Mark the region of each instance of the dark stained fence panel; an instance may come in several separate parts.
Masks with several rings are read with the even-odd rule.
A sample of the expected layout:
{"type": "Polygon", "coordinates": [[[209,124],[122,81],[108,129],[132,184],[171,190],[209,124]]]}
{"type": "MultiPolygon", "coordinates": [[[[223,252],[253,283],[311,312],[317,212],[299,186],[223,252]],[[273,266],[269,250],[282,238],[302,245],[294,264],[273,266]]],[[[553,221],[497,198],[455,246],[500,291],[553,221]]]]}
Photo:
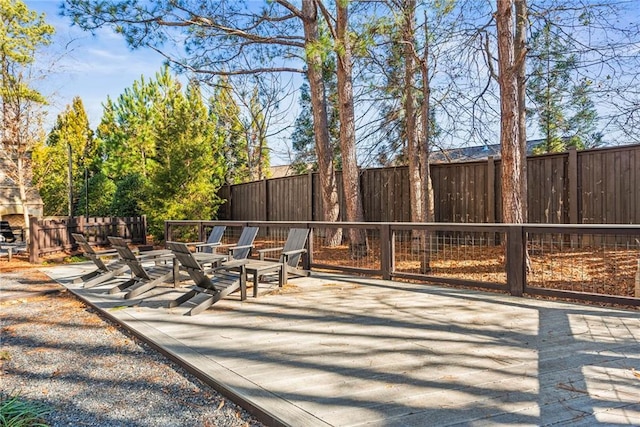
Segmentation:
{"type": "Polygon", "coordinates": [[[270,221],[303,221],[311,219],[311,211],[312,207],[309,203],[309,175],[299,175],[285,178],[272,179],[267,181],[268,187],[267,191],[268,195],[267,200],[270,221]]]}
{"type": "MultiPolygon", "coordinates": [[[[582,223],[625,224],[640,223],[640,145],[628,146],[529,157],[527,161],[528,189],[528,223],[582,223]]],[[[489,160],[459,163],[435,164],[431,166],[435,203],[435,218],[437,222],[471,223],[502,222],[501,181],[501,159],[489,160]]],[[[323,201],[318,173],[235,185],[221,191],[220,196],[228,200],[219,210],[219,217],[230,220],[259,221],[267,220],[294,221],[323,220],[323,201]]],[[[407,166],[366,169],[360,172],[365,220],[369,222],[403,222],[411,220],[410,192],[407,166]]],[[[339,221],[345,221],[345,202],[340,171],[337,175],[338,195],[341,211],[339,221]]]]}
{"type": "Polygon", "coordinates": [[[269,219],[266,216],[266,180],[234,185],[231,190],[231,214],[233,220],[248,221],[264,221],[269,219]]]}
{"type": "Polygon", "coordinates": [[[568,203],[567,168],[568,154],[564,154],[539,156],[530,158],[527,163],[528,201],[528,223],[542,223],[561,224],[568,223],[568,203]]]}

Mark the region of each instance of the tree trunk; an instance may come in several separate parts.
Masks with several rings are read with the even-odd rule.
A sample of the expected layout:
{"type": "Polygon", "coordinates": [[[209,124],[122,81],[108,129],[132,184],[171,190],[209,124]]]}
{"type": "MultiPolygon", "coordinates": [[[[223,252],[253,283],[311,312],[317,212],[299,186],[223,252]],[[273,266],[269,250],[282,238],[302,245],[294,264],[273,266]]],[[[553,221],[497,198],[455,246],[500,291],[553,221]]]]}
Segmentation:
{"type": "Polygon", "coordinates": [[[522,210],[523,222],[527,222],[528,216],[527,183],[527,145],[526,122],[526,62],[524,59],[526,55],[526,33],[528,18],[528,13],[526,0],[515,0],[516,23],[514,53],[516,61],[517,71],[518,103],[518,125],[519,129],[518,142],[520,148],[521,162],[521,167],[520,171],[521,177],[522,210]]]}
{"type": "MultiPolygon", "coordinates": [[[[422,92],[421,119],[422,135],[423,141],[420,145],[420,167],[422,179],[423,193],[423,203],[422,222],[435,222],[435,207],[433,186],[430,171],[430,153],[431,131],[430,79],[429,74],[430,70],[429,65],[429,40],[428,27],[425,13],[425,44],[423,57],[420,62],[420,66],[422,79],[422,92]]],[[[423,274],[431,271],[430,263],[431,247],[431,240],[432,236],[426,231],[423,238],[425,255],[421,262],[421,269],[423,274]]]]}
{"type": "MultiPolygon", "coordinates": [[[[333,160],[333,152],[330,140],[327,110],[327,104],[324,83],[322,76],[322,59],[317,49],[310,48],[313,44],[318,42],[318,21],[317,8],[313,0],[302,0],[302,6],[303,22],[305,38],[305,44],[307,48],[307,74],[309,82],[313,119],[313,124],[315,139],[315,148],[318,162],[319,176],[323,205],[322,220],[328,222],[337,222],[339,218],[339,205],[337,183],[333,160]]],[[[342,240],[342,229],[328,228],[325,232],[325,245],[331,247],[339,245],[342,240]]]]}
{"type": "MultiPolygon", "coordinates": [[[[355,119],[353,98],[352,65],[351,45],[348,32],[348,2],[339,0],[336,3],[336,32],[335,49],[337,57],[337,75],[339,106],[340,132],[340,142],[343,168],[342,175],[346,209],[346,220],[350,222],[364,222],[364,216],[355,147],[355,119]]],[[[349,234],[351,257],[355,259],[364,257],[368,251],[368,245],[365,230],[351,228],[349,234]]]]}
{"type": "Polygon", "coordinates": [[[513,0],[497,0],[496,20],[498,40],[498,54],[501,120],[501,129],[502,187],[503,223],[523,223],[524,219],[523,211],[522,156],[519,141],[519,129],[518,76],[514,45],[513,0]]]}
{"type": "MultiPolygon", "coordinates": [[[[517,77],[518,103],[518,142],[520,153],[520,176],[522,212],[522,223],[528,222],[528,203],[527,180],[527,145],[526,122],[526,63],[525,59],[527,50],[526,45],[526,40],[528,17],[528,12],[526,0],[515,0],[516,26],[515,33],[514,56],[516,61],[517,77]]],[[[531,260],[528,251],[525,251],[525,263],[527,271],[531,271],[532,267],[531,260]]]]}
{"type": "MultiPolygon", "coordinates": [[[[416,120],[416,102],[414,94],[415,55],[415,12],[416,4],[415,0],[404,0],[403,5],[403,29],[402,33],[403,53],[405,63],[404,78],[404,110],[405,116],[408,166],[410,190],[411,222],[425,222],[425,199],[423,168],[424,157],[422,148],[423,144],[419,144],[416,120]]],[[[423,230],[413,230],[411,238],[411,252],[420,254],[421,266],[420,271],[423,275],[429,271],[429,262],[427,242],[427,233],[423,230]]]]}
{"type": "Polygon", "coordinates": [[[402,37],[404,61],[404,111],[405,117],[407,150],[410,190],[411,214],[411,222],[421,222],[423,218],[422,181],[420,175],[420,164],[419,149],[417,139],[416,116],[414,89],[414,75],[415,71],[414,52],[414,40],[415,0],[405,0],[403,7],[403,26],[402,37]]]}
{"type": "Polygon", "coordinates": [[[20,200],[23,212],[24,226],[23,230],[24,230],[23,236],[24,242],[29,242],[30,236],[30,229],[29,212],[27,194],[26,181],[26,171],[23,159],[20,155],[17,160],[17,182],[19,190],[20,200]]]}

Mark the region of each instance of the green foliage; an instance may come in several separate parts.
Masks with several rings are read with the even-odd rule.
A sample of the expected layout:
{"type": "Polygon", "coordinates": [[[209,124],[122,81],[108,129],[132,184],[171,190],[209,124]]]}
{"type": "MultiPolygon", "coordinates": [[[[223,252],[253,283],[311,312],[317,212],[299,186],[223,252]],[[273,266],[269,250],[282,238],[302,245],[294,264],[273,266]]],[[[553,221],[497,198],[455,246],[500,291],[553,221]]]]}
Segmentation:
{"type": "Polygon", "coordinates": [[[19,395],[3,396],[0,402],[0,426],[13,427],[47,427],[48,425],[44,420],[45,416],[50,413],[50,410],[42,404],[21,399],[19,395]]]}
{"type": "Polygon", "coordinates": [[[530,60],[533,66],[527,87],[528,94],[533,106],[527,111],[530,118],[537,118],[538,127],[545,140],[534,149],[534,153],[541,153],[565,151],[569,145],[581,149],[595,147],[601,143],[602,135],[596,132],[598,117],[593,103],[590,98],[591,91],[589,79],[582,79],[576,82],[574,77],[578,66],[576,54],[572,53],[572,43],[548,21],[540,30],[534,33],[531,41],[530,60]]]}
{"type": "Polygon", "coordinates": [[[315,135],[313,127],[313,122],[311,102],[308,83],[304,82],[300,89],[300,98],[299,102],[300,108],[300,112],[295,121],[294,128],[291,137],[292,147],[295,155],[292,166],[296,174],[301,174],[307,172],[310,164],[313,171],[318,169],[315,148],[315,135]]]}
{"type": "Polygon", "coordinates": [[[109,211],[114,216],[138,216],[144,213],[140,204],[144,197],[145,178],[138,174],[129,174],[118,180],[109,211]]]}
{"type": "Polygon", "coordinates": [[[35,146],[32,154],[34,179],[32,179],[41,196],[44,206],[44,214],[50,216],[57,216],[68,215],[68,206],[67,151],[65,146],[61,145],[50,146],[43,142],[35,146]]]}
{"type": "MultiPolygon", "coordinates": [[[[313,127],[313,118],[310,89],[306,81],[301,87],[299,100],[300,112],[294,124],[294,129],[291,136],[292,147],[295,154],[292,166],[296,173],[307,173],[310,165],[314,172],[318,167],[315,149],[315,135],[313,127]]],[[[337,85],[335,58],[327,55],[323,64],[322,74],[327,98],[330,143],[333,148],[334,158],[334,165],[337,169],[341,169],[341,159],[339,145],[339,119],[337,85]]]]}
{"type": "Polygon", "coordinates": [[[223,148],[223,139],[215,117],[204,102],[200,89],[195,83],[190,83],[185,91],[166,66],[151,81],[142,78],[125,91],[116,102],[110,100],[105,107],[105,112],[99,128],[98,135],[103,160],[103,173],[115,182],[110,210],[112,214],[128,216],[143,213],[147,215],[150,233],[158,240],[163,239],[164,221],[168,219],[212,219],[220,202],[217,198],[217,189],[223,184],[226,171],[223,148]]]}
{"type": "Polygon", "coordinates": [[[217,129],[218,142],[222,147],[224,159],[227,166],[227,170],[225,176],[225,182],[229,184],[235,184],[250,181],[248,144],[241,117],[240,109],[233,96],[233,89],[227,77],[221,77],[217,83],[215,91],[210,104],[210,111],[217,129]]]}
{"type": "Polygon", "coordinates": [[[87,195],[88,197],[88,212],[89,216],[107,216],[114,215],[111,210],[116,192],[116,184],[101,172],[89,177],[87,184],[87,191],[82,191],[79,198],[76,214],[79,215],[86,214],[85,210],[87,205],[87,195]]]}
{"type": "Polygon", "coordinates": [[[29,10],[21,0],[10,1],[2,0],[0,4],[0,19],[3,23],[0,27],[0,71],[1,75],[0,94],[4,103],[13,102],[21,99],[33,101],[39,103],[44,103],[45,99],[40,93],[25,84],[22,76],[24,67],[34,62],[36,50],[40,47],[50,44],[54,31],[54,27],[46,23],[43,15],[39,15],[34,11],[29,10]]]}
{"type": "Polygon", "coordinates": [[[97,173],[100,165],[100,158],[98,154],[98,147],[94,144],[93,134],[82,101],[79,97],[75,97],[71,105],[67,105],[65,111],[58,115],[56,122],[45,143],[37,146],[34,150],[33,157],[34,181],[43,199],[45,214],[50,215],[67,215],[69,191],[68,180],[69,156],[71,156],[72,174],[73,181],[72,185],[74,210],[78,210],[76,206],[80,197],[84,195],[85,177],[85,168],[90,177],[97,173]]]}
{"type": "Polygon", "coordinates": [[[97,138],[103,153],[103,159],[102,170],[106,175],[115,180],[129,174],[139,174],[147,177],[149,163],[155,154],[155,147],[156,137],[153,132],[161,119],[162,109],[158,109],[161,96],[159,84],[153,81],[147,82],[143,76],[114,101],[109,98],[104,106],[103,117],[97,131],[97,138]]]}
{"type": "Polygon", "coordinates": [[[74,256],[65,257],[63,261],[63,262],[68,264],[73,263],[79,263],[83,262],[90,261],[90,259],[84,256],[80,255],[72,255],[74,256]]]}
{"type": "Polygon", "coordinates": [[[243,124],[247,137],[250,180],[253,181],[268,178],[270,163],[270,155],[267,143],[267,119],[263,103],[261,89],[257,83],[253,88],[249,101],[248,110],[248,115],[243,124]]]}
{"type": "Polygon", "coordinates": [[[220,153],[220,147],[212,144],[216,140],[214,123],[209,119],[208,110],[202,99],[200,89],[194,84],[189,85],[185,94],[181,93],[178,85],[170,80],[166,81],[165,106],[171,113],[166,115],[163,126],[158,129],[157,153],[150,171],[146,195],[142,205],[149,218],[149,231],[156,237],[160,237],[164,231],[164,219],[212,219],[220,202],[217,197],[217,190],[223,183],[225,168],[220,153]]]}

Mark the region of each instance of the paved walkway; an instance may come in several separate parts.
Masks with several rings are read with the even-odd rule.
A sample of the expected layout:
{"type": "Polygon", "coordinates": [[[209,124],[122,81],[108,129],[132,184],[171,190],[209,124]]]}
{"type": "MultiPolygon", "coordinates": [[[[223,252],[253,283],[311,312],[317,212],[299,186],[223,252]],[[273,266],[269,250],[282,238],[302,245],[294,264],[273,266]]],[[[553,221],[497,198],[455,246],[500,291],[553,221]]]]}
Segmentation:
{"type": "Polygon", "coordinates": [[[640,312],[535,300],[467,290],[330,275],[320,275],[292,280],[285,290],[240,302],[237,298],[225,299],[198,316],[183,316],[189,307],[166,309],[166,302],[184,292],[183,288],[159,288],[146,300],[124,301],[121,294],[106,295],[109,285],[84,290],[70,282],[89,265],[83,264],[42,270],[109,316],[139,334],[271,425],[310,426],[348,426],[519,425],[597,425],[640,425],[640,312]]]}

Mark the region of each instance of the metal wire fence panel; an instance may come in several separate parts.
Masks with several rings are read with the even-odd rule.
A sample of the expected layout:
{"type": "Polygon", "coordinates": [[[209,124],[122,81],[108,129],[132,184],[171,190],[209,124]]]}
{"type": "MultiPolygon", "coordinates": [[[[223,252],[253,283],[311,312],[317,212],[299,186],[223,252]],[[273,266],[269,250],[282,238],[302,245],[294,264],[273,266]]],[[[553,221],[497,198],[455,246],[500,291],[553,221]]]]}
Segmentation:
{"type": "Polygon", "coordinates": [[[606,235],[594,234],[575,236],[573,240],[569,237],[562,238],[556,234],[538,234],[528,241],[528,251],[530,259],[530,266],[527,278],[527,287],[595,294],[625,297],[640,297],[637,289],[640,270],[640,235],[606,235]],[[596,245],[590,246],[578,243],[583,240],[600,242],[596,245]]]}
{"type": "Polygon", "coordinates": [[[427,276],[430,280],[446,279],[481,282],[506,285],[507,281],[504,248],[499,242],[504,241],[504,237],[495,233],[474,232],[464,233],[444,233],[421,231],[417,230],[413,232],[406,231],[394,233],[393,243],[394,247],[394,273],[408,273],[427,276]]]}
{"type": "Polygon", "coordinates": [[[374,275],[380,275],[382,270],[381,263],[381,255],[380,232],[378,227],[374,225],[357,227],[341,226],[337,223],[335,225],[314,229],[312,240],[313,251],[312,255],[313,263],[321,268],[345,271],[368,273],[374,275]],[[355,247],[354,243],[358,238],[362,246],[355,247]],[[337,231],[339,236],[334,236],[337,231]]]}
{"type": "MultiPolygon", "coordinates": [[[[290,227],[286,226],[271,226],[267,228],[262,227],[264,232],[262,236],[258,237],[255,242],[255,252],[256,256],[260,250],[279,248],[283,247],[286,241],[290,227]]],[[[267,259],[278,259],[280,255],[280,251],[270,251],[264,254],[267,259]]]]}

